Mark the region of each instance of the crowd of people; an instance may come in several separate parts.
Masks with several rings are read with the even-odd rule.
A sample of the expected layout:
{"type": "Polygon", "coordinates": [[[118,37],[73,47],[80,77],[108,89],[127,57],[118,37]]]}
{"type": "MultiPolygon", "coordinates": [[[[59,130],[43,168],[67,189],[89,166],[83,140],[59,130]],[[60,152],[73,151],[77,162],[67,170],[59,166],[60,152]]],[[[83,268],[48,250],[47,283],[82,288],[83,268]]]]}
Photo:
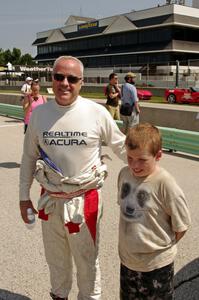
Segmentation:
{"type": "MultiPolygon", "coordinates": [[[[127,165],[120,172],[118,178],[118,202],[120,210],[119,239],[119,255],[121,263],[120,278],[120,300],[143,299],[173,299],[174,295],[173,287],[174,259],[177,251],[176,247],[178,242],[190,226],[190,216],[185,197],[180,187],[167,171],[160,167],[158,163],[162,155],[162,144],[160,132],[156,127],[148,123],[140,124],[138,116],[140,112],[136,90],[134,83],[135,74],[129,72],[125,77],[125,84],[119,88],[117,74],[110,74],[110,82],[107,88],[107,108],[79,95],[83,82],[84,67],[81,61],[74,57],[68,56],[60,56],[54,63],[52,75],[52,83],[55,99],[37,107],[32,111],[24,138],[24,144],[20,172],[20,183],[19,194],[21,216],[24,222],[28,224],[27,209],[31,208],[41,219],[43,240],[46,259],[49,267],[51,286],[50,295],[52,299],[67,300],[72,286],[72,257],[77,270],[78,300],[101,300],[101,284],[99,258],[99,236],[103,205],[101,190],[108,174],[106,165],[101,156],[102,142],[109,146],[117,156],[127,165]],[[42,187],[41,195],[36,208],[36,203],[30,197],[30,190],[34,177],[42,187]],[[120,113],[126,127],[123,134],[119,129],[114,120],[120,118],[120,113]],[[125,115],[126,103],[131,107],[129,115],[125,115]],[[119,98],[123,104],[119,108],[119,98]]],[[[34,98],[34,92],[35,84],[27,98],[32,102],[34,98]]],[[[24,106],[28,101],[24,100],[24,106]]]]}

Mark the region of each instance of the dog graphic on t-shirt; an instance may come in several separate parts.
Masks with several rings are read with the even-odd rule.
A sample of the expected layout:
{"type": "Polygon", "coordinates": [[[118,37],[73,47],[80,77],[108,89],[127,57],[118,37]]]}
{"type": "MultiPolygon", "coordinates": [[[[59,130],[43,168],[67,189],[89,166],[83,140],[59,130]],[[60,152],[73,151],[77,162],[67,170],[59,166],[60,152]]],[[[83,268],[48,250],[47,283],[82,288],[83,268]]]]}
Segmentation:
{"type": "Polygon", "coordinates": [[[124,182],[121,187],[120,196],[120,204],[122,217],[127,221],[129,222],[133,222],[137,221],[144,216],[144,211],[148,210],[149,206],[148,207],[150,196],[150,192],[146,185],[142,185],[134,186],[132,182],[124,182]]]}

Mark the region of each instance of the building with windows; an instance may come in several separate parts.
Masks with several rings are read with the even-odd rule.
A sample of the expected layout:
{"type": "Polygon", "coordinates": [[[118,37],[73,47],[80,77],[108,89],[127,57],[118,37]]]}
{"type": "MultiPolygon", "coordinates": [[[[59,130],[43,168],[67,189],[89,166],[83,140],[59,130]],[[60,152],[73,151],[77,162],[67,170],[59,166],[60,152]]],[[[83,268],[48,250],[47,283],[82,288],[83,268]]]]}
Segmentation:
{"type": "Polygon", "coordinates": [[[174,63],[178,60],[183,64],[195,60],[199,63],[199,9],[195,7],[191,7],[175,4],[169,4],[138,11],[133,11],[124,14],[98,19],[70,16],[63,27],[37,33],[37,38],[33,43],[37,48],[37,55],[35,59],[40,64],[52,64],[56,58],[62,55],[70,55],[78,57],[84,63],[85,67],[93,68],[102,67],[136,65],[156,64],[163,65],[169,62],[174,63]]]}

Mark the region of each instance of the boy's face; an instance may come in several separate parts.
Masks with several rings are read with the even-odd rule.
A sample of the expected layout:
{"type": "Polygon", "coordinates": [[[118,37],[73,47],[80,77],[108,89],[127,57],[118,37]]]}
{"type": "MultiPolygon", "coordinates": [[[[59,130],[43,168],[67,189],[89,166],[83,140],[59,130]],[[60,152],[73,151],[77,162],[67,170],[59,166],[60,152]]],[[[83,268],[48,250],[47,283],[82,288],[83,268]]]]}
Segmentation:
{"type": "Polygon", "coordinates": [[[148,150],[144,150],[139,149],[131,150],[127,147],[126,152],[127,150],[127,155],[128,165],[132,173],[135,177],[143,177],[147,176],[151,174],[156,170],[157,162],[161,157],[162,153],[161,149],[154,157],[148,150]]]}

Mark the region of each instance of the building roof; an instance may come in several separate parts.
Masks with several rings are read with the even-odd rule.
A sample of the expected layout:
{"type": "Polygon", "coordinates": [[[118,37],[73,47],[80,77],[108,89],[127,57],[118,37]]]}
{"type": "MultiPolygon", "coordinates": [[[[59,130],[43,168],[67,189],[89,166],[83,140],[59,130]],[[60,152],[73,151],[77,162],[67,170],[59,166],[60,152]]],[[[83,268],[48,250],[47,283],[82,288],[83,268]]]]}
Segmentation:
{"type": "Polygon", "coordinates": [[[120,15],[112,16],[96,20],[97,19],[70,15],[63,27],[46,31],[44,32],[37,33],[37,37],[33,44],[34,45],[48,44],[49,43],[64,41],[70,39],[82,38],[93,35],[93,36],[120,32],[130,31],[140,29],[172,25],[190,26],[199,28],[199,9],[180,5],[173,4],[171,5],[165,5],[143,10],[139,11],[134,11],[120,15]]]}
{"type": "Polygon", "coordinates": [[[47,36],[43,38],[39,38],[35,40],[32,44],[32,45],[36,45],[45,43],[48,37],[47,36]]]}
{"type": "Polygon", "coordinates": [[[89,22],[92,20],[95,20],[95,18],[86,17],[78,16],[70,15],[66,21],[65,24],[66,26],[71,25],[84,23],[89,22]]]}

